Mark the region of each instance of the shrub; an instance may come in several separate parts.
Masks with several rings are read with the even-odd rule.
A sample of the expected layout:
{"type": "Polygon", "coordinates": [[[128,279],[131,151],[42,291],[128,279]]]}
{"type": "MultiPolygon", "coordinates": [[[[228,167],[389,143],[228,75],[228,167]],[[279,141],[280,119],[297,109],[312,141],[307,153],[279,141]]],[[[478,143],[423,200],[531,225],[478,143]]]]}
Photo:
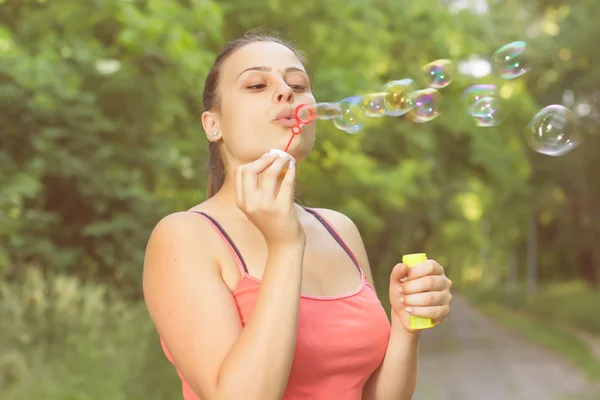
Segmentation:
{"type": "Polygon", "coordinates": [[[29,400],[35,398],[81,400],[114,400],[140,398],[151,400],[180,398],[180,386],[175,372],[162,355],[155,330],[142,303],[128,303],[107,286],[83,282],[74,277],[63,275],[44,277],[39,269],[30,268],[21,282],[0,283],[0,398],[11,400],[29,400]]]}

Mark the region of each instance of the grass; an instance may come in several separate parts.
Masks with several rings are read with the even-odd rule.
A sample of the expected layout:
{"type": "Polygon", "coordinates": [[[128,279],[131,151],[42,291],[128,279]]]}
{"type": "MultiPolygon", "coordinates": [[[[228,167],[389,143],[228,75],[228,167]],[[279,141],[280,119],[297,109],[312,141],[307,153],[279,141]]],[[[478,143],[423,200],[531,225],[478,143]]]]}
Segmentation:
{"type": "Polygon", "coordinates": [[[181,385],[174,369],[162,354],[157,335],[142,302],[126,302],[108,286],[83,283],[76,278],[67,276],[45,277],[33,268],[22,282],[0,282],[0,398],[8,400],[46,399],[51,400],[126,400],[130,399],[165,400],[181,398],[181,385]]]}
{"type": "Polygon", "coordinates": [[[505,326],[522,333],[525,337],[533,342],[552,350],[562,355],[585,373],[592,379],[600,382],[600,359],[590,351],[589,345],[581,340],[576,332],[586,332],[600,338],[598,326],[600,318],[595,310],[600,302],[600,293],[584,287],[583,285],[556,285],[545,287],[534,297],[528,296],[522,291],[512,294],[508,294],[501,290],[488,290],[484,293],[471,288],[462,291],[475,307],[505,326]]]}

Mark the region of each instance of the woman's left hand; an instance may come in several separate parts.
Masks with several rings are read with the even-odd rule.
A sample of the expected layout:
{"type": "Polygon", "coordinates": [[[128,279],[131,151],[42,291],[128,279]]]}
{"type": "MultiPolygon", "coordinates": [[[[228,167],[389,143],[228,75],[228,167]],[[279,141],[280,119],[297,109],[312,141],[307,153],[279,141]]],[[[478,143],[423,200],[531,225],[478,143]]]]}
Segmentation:
{"type": "Polygon", "coordinates": [[[397,319],[408,332],[416,332],[409,327],[409,315],[431,318],[437,326],[449,315],[452,296],[450,289],[453,282],[445,276],[444,269],[440,264],[433,260],[427,260],[410,268],[405,264],[397,264],[392,271],[390,278],[389,296],[392,309],[392,320],[397,319]]]}

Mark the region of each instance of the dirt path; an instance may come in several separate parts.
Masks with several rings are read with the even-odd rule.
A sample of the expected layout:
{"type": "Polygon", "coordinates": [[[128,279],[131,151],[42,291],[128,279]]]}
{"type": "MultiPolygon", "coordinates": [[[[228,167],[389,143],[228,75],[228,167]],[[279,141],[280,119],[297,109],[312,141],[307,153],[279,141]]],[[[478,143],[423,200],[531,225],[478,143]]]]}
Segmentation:
{"type": "Polygon", "coordinates": [[[577,370],[561,357],[524,339],[520,335],[501,326],[478,312],[463,299],[457,296],[453,301],[453,310],[450,318],[443,324],[422,334],[419,382],[413,400],[558,400],[571,399],[575,400],[600,399],[599,385],[592,384],[577,370]]]}

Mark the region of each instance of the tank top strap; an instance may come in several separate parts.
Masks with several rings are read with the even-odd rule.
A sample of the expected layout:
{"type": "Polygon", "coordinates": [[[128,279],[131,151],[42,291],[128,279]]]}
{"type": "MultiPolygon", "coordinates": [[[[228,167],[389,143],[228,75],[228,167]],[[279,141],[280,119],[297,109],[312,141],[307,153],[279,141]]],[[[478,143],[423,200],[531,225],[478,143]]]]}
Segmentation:
{"type": "Polygon", "coordinates": [[[341,237],[337,231],[329,221],[319,212],[311,208],[303,207],[306,211],[313,215],[327,230],[330,234],[338,243],[351,259],[361,274],[364,280],[365,276],[364,273],[357,258],[349,247],[341,237]]]}
{"type": "Polygon", "coordinates": [[[227,246],[230,252],[234,258],[237,265],[242,275],[248,274],[248,270],[245,262],[239,250],[233,241],[222,226],[212,217],[203,212],[199,211],[189,210],[189,212],[195,213],[200,215],[204,217],[215,230],[223,241],[227,246]]]}

